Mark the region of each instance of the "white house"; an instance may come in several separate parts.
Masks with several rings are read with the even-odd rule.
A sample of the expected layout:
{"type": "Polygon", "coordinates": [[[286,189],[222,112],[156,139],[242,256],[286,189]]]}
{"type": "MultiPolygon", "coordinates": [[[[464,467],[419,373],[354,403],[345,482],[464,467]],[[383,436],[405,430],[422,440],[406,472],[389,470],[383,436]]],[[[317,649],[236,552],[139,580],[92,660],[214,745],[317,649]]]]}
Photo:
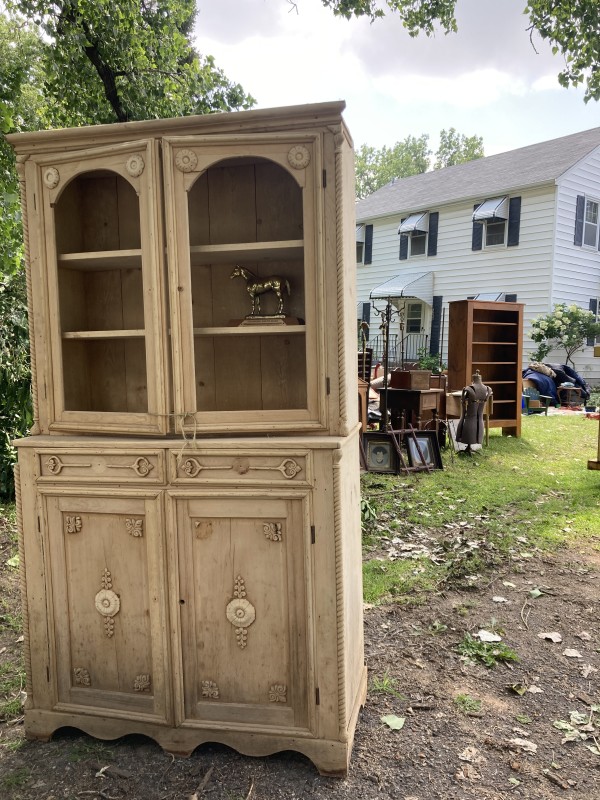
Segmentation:
{"type": "MultiPolygon", "coordinates": [[[[370,320],[369,335],[372,342],[379,333],[379,317],[373,312],[372,301],[382,309],[388,297],[402,313],[402,331],[396,314],[389,331],[398,338],[398,359],[401,339],[405,358],[412,358],[420,346],[447,359],[447,302],[474,296],[484,299],[515,300],[525,304],[524,363],[536,346],[527,335],[533,317],[550,312],[555,303],[566,302],[600,313],[600,128],[594,129],[440,170],[396,180],[357,203],[357,279],[358,319],[370,320]]],[[[591,384],[600,384],[600,359],[594,358],[591,343],[575,357],[576,368],[591,384]]],[[[564,350],[549,355],[548,361],[564,361],[564,350]]]]}

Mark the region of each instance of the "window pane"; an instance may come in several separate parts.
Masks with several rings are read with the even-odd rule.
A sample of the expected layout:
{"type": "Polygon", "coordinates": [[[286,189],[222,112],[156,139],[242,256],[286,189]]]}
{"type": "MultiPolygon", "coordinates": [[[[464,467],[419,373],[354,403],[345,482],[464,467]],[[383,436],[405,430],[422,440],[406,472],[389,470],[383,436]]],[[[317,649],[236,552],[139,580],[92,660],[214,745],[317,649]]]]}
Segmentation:
{"type": "Polygon", "coordinates": [[[356,262],[360,264],[361,263],[363,262],[363,255],[364,243],[362,242],[358,242],[357,240],[356,245],[356,262]]]}
{"type": "Polygon", "coordinates": [[[597,225],[586,221],[584,225],[584,244],[590,246],[595,247],[597,239],[597,225]]]}
{"type": "Polygon", "coordinates": [[[411,248],[410,252],[411,256],[423,255],[425,254],[426,236],[425,234],[417,234],[413,233],[411,236],[411,248]]]}
{"type": "Polygon", "coordinates": [[[590,223],[597,224],[598,220],[598,203],[588,200],[586,203],[585,221],[590,223]]]}
{"type": "Polygon", "coordinates": [[[505,221],[493,221],[495,222],[488,221],[486,224],[486,239],[485,244],[488,246],[503,245],[505,240],[505,229],[506,225],[505,221]]]}

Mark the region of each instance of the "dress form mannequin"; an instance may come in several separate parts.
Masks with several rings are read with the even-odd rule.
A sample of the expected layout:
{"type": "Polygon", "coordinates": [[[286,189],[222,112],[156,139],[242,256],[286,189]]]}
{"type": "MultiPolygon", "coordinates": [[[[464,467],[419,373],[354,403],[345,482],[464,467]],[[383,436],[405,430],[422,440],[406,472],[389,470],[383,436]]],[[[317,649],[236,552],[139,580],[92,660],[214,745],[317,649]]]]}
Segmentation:
{"type": "Polygon", "coordinates": [[[461,416],[457,428],[457,441],[467,445],[466,452],[471,453],[471,445],[482,444],[484,432],[483,414],[486,401],[492,393],[491,389],[482,382],[480,373],[477,371],[473,376],[471,385],[464,388],[462,392],[462,407],[461,416]]]}

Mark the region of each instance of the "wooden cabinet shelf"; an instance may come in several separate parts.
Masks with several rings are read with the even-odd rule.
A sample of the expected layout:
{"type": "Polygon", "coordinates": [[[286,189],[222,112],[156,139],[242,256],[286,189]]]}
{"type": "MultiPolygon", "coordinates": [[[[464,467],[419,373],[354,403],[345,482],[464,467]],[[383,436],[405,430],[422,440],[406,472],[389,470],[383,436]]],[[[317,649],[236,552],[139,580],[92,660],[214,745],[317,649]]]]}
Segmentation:
{"type": "Polygon", "coordinates": [[[458,391],[469,384],[475,371],[479,371],[482,379],[493,391],[493,409],[490,421],[490,427],[501,427],[504,434],[520,435],[521,417],[522,324],[523,305],[516,303],[465,300],[450,302],[449,309],[448,379],[450,391],[458,391]]]}
{"type": "Polygon", "coordinates": [[[296,334],[306,334],[306,327],[302,325],[287,325],[283,326],[263,325],[253,325],[251,326],[241,326],[194,328],[193,330],[194,336],[240,336],[273,335],[283,336],[296,334]]]}
{"type": "Polygon", "coordinates": [[[142,266],[142,253],[141,249],[132,249],[128,250],[118,250],[89,252],[65,253],[58,255],[58,263],[60,267],[72,269],[130,269],[142,266]]]}
{"type": "Polygon", "coordinates": [[[297,260],[303,258],[303,240],[298,240],[286,241],[258,242],[228,244],[198,245],[190,247],[191,264],[194,266],[208,264],[232,264],[238,261],[249,261],[253,262],[287,260],[297,260]]]}
{"type": "Polygon", "coordinates": [[[138,330],[128,330],[84,331],[78,331],[62,332],[62,339],[127,339],[144,337],[146,333],[142,328],[138,330]]]}

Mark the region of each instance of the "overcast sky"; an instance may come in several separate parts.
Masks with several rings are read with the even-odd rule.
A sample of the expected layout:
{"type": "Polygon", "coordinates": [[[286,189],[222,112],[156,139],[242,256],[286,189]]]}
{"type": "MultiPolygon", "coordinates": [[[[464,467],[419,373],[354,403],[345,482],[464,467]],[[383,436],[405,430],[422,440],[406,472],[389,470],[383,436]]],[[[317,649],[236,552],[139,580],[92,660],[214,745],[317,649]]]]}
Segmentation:
{"type": "Polygon", "coordinates": [[[429,134],[431,149],[436,149],[440,130],[453,127],[463,134],[483,136],[486,155],[600,126],[600,106],[597,102],[583,103],[583,90],[560,88],[556,77],[563,63],[561,56],[552,56],[549,46],[534,36],[532,47],[527,29],[528,19],[522,12],[526,0],[457,0],[458,34],[409,37],[393,14],[372,24],[365,20],[337,20],[318,0],[297,0],[295,9],[289,0],[198,0],[197,47],[201,53],[214,55],[217,66],[257,99],[257,108],[264,108],[343,99],[348,104],[344,115],[356,145],[389,146],[409,135],[429,134]]]}

